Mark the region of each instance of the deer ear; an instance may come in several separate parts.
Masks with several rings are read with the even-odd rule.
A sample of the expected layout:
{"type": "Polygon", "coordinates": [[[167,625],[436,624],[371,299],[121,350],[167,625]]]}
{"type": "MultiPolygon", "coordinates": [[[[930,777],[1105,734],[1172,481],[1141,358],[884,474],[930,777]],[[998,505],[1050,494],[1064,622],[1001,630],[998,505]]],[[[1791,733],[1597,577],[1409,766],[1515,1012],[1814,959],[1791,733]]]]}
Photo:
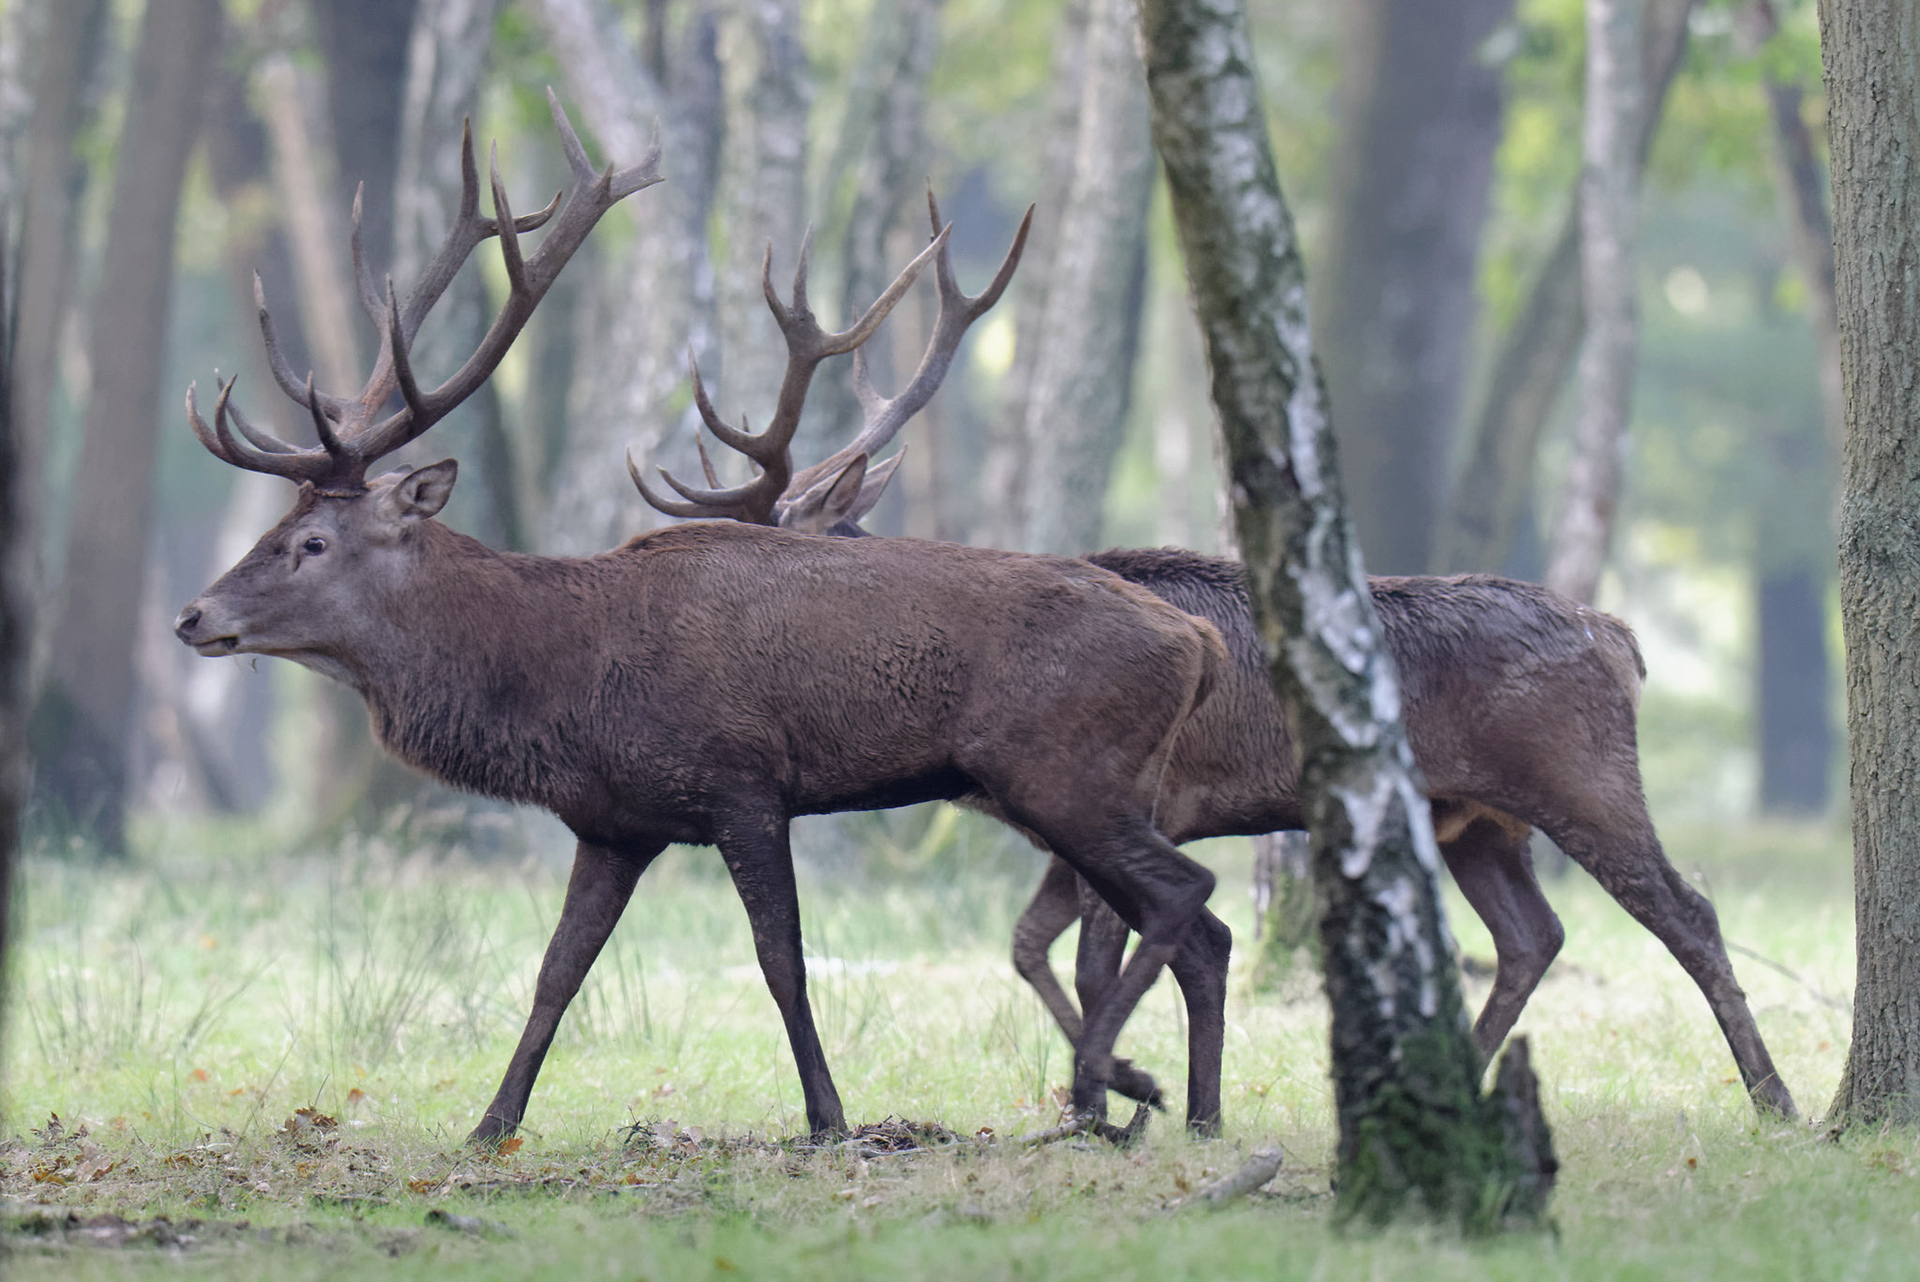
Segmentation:
{"type": "Polygon", "coordinates": [[[388,516],[401,523],[425,520],[437,514],[449,500],[457,474],[457,460],[448,459],[398,476],[386,492],[383,501],[383,508],[388,516]]]}
{"type": "Polygon", "coordinates": [[[784,528],[803,533],[827,533],[846,516],[859,500],[863,480],[867,474],[868,456],[863,453],[857,455],[828,483],[818,483],[795,499],[782,514],[779,524],[784,528]]]}

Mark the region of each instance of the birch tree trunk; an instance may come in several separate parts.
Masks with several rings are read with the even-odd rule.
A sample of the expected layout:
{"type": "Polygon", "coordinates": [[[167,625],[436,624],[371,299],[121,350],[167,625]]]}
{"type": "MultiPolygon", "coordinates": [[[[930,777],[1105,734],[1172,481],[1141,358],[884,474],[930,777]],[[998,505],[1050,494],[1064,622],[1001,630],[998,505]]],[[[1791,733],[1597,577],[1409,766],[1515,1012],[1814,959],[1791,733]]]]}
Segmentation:
{"type": "Polygon", "coordinates": [[[1021,429],[1025,457],[1019,538],[1013,545],[1028,551],[1076,555],[1094,550],[1100,537],[1108,479],[1126,427],[1145,289],[1147,208],[1154,175],[1145,79],[1134,37],[1134,0],[1089,0],[1077,137],[1070,184],[1055,236],[1036,353],[1021,429]]]}
{"type": "Polygon", "coordinates": [[[1546,575],[1548,585],[1580,602],[1593,602],[1612,536],[1630,411],[1637,340],[1637,224],[1640,163],[1637,154],[1637,123],[1644,118],[1644,82],[1640,60],[1643,0],[1586,0],[1587,54],[1580,211],[1580,257],[1586,333],[1577,372],[1577,406],[1572,455],[1562,490],[1546,575]]]}
{"type": "MultiPolygon", "coordinates": [[[[419,0],[408,52],[393,200],[393,277],[401,290],[412,287],[452,224],[461,194],[461,126],[476,118],[500,0],[419,0]]],[[[464,475],[444,518],[494,548],[523,549],[527,542],[517,500],[516,461],[503,424],[499,394],[491,379],[445,420],[406,462],[421,463],[451,454],[462,458],[464,475]]],[[[493,317],[480,267],[471,264],[456,277],[420,331],[412,357],[423,378],[439,380],[477,349],[493,317]]],[[[487,139],[476,138],[477,161],[485,166],[487,139]]]]}
{"type": "Polygon", "coordinates": [[[94,377],[66,539],[64,581],[47,681],[34,712],[34,739],[44,788],[71,817],[90,828],[108,852],[123,853],[128,736],[135,695],[134,636],[149,534],[150,492],[163,394],[160,384],[173,272],[174,233],[187,160],[200,123],[208,52],[217,42],[219,0],[152,0],[143,17],[130,97],[142,109],[129,113],[120,144],[99,295],[95,301],[89,346],[94,377]]]}
{"type": "MultiPolygon", "coordinates": [[[[1499,340],[1487,389],[1470,419],[1470,442],[1441,526],[1433,565],[1438,572],[1493,571],[1503,568],[1515,544],[1516,529],[1529,504],[1539,446],[1557,397],[1580,350],[1585,325],[1580,253],[1581,201],[1577,184],[1559,233],[1539,269],[1520,312],[1499,340]]],[[[1637,126],[1637,163],[1644,169],[1668,90],[1685,51],[1693,0],[1647,0],[1641,57],[1646,87],[1646,109],[1637,126]]]]}
{"type": "Polygon", "coordinates": [[[1241,0],[1145,0],[1141,20],[1156,145],[1166,168],[1174,218],[1204,338],[1254,612],[1276,686],[1300,742],[1302,803],[1310,826],[1314,875],[1324,906],[1320,927],[1332,1021],[1332,1061],[1340,1139],[1336,1156],[1341,1214],[1375,1221],[1414,1209],[1485,1229],[1541,1211],[1556,1167],[1520,1044],[1508,1052],[1495,1092],[1486,1098],[1437,893],[1438,854],[1399,713],[1397,686],[1341,499],[1327,401],[1311,354],[1301,256],[1274,167],[1241,0]]]}
{"type": "Polygon", "coordinates": [[[691,407],[676,414],[671,407],[683,390],[689,349],[717,386],[721,377],[714,320],[714,284],[706,237],[722,123],[713,14],[701,7],[687,21],[685,40],[664,82],[653,75],[606,0],[533,0],[531,7],[546,29],[564,72],[563,97],[615,162],[642,155],[657,117],[663,132],[665,182],[634,207],[640,231],[622,253],[609,253],[582,317],[579,360],[568,415],[568,439],[554,468],[550,505],[540,522],[536,541],[544,552],[595,553],[650,527],[656,519],[634,492],[621,458],[628,447],[643,466],[663,463],[680,475],[699,475],[692,447],[699,422],[691,407]]]}
{"type": "Polygon", "coordinates": [[[1421,573],[1429,566],[1477,309],[1476,268],[1502,114],[1501,69],[1480,55],[1488,36],[1512,15],[1514,0],[1348,0],[1342,119],[1324,275],[1316,292],[1318,337],[1330,394],[1342,408],[1338,433],[1353,516],[1369,564],[1381,574],[1421,573]]]}
{"type": "Polygon", "coordinates": [[[1920,172],[1911,161],[1920,151],[1920,12],[1908,4],[1831,0],[1819,8],[1831,152],[1837,314],[1847,414],[1839,556],[1848,697],[1857,961],[1852,1044],[1831,1115],[1847,1125],[1920,1121],[1920,906],[1920,613],[1920,566],[1912,539],[1920,514],[1913,478],[1920,473],[1920,369],[1920,172]]]}

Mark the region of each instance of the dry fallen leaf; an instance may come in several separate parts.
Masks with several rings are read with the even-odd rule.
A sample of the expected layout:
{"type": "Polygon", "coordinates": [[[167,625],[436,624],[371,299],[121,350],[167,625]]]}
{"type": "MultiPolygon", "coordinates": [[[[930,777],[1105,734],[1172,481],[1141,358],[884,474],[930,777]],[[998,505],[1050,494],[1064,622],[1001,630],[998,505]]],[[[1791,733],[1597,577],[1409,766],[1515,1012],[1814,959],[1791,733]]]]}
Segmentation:
{"type": "Polygon", "coordinates": [[[503,1156],[509,1156],[518,1152],[525,1142],[521,1137],[514,1137],[504,1140],[499,1146],[498,1152],[503,1156]]]}

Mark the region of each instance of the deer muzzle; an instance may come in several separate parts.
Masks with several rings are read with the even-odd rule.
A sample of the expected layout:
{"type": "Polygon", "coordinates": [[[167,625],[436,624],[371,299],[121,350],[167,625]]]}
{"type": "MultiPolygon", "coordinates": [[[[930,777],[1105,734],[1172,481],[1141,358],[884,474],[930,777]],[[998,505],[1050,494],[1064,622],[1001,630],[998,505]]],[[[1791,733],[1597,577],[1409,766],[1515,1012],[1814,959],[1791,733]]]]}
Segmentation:
{"type": "Polygon", "coordinates": [[[190,603],[181,612],[176,621],[174,631],[182,642],[203,656],[217,656],[235,653],[240,641],[236,635],[211,635],[215,630],[208,626],[204,612],[198,604],[190,603]]]}

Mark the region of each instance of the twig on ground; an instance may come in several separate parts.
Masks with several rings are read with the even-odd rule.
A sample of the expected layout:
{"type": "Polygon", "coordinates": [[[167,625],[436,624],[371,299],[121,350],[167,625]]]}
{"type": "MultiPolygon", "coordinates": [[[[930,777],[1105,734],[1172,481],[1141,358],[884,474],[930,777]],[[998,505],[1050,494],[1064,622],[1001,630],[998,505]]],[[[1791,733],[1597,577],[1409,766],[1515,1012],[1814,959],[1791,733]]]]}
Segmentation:
{"type": "Polygon", "coordinates": [[[1181,1208],[1218,1209],[1252,1192],[1273,1180],[1281,1169],[1285,1156],[1284,1150],[1276,1145],[1257,1150],[1234,1172],[1203,1187],[1176,1205],[1181,1208]]]}

